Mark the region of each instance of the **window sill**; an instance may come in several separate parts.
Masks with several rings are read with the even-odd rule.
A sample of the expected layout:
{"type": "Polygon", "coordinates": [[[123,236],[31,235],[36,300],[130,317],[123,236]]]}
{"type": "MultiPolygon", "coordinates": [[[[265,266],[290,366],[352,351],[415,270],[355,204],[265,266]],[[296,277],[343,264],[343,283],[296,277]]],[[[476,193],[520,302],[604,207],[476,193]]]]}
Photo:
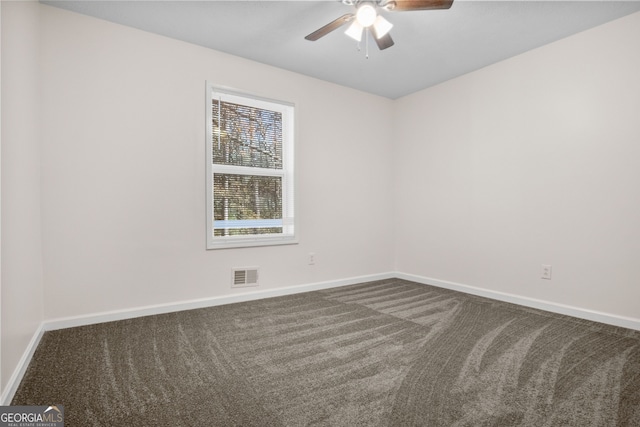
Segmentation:
{"type": "Polygon", "coordinates": [[[299,243],[297,237],[279,237],[277,238],[267,238],[263,239],[249,238],[220,238],[212,239],[207,242],[207,250],[257,247],[268,246],[295,245],[299,243]]]}

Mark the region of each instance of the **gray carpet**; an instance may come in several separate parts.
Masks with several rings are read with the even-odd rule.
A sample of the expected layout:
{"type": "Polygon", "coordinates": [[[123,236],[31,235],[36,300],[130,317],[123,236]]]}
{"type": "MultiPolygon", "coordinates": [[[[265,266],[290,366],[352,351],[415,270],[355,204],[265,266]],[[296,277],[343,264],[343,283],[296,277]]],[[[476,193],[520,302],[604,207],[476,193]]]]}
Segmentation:
{"type": "Polygon", "coordinates": [[[415,426],[640,426],[640,332],[595,323],[395,279],[263,300],[54,331],[45,333],[12,403],[16,405],[64,404],[66,426],[415,426]]]}

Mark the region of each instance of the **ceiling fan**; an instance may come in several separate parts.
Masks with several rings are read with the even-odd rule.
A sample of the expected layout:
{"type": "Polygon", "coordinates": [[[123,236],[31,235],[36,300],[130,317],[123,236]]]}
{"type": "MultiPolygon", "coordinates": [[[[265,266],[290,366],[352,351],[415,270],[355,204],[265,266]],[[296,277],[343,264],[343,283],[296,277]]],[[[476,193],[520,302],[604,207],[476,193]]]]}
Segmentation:
{"type": "Polygon", "coordinates": [[[374,1],[362,0],[341,0],[344,4],[357,7],[355,13],[347,13],[306,36],[306,40],[315,41],[324,36],[350,22],[351,26],[344,32],[359,43],[365,30],[372,32],[378,48],[382,50],[393,46],[394,42],[389,33],[393,25],[378,13],[379,9],[390,11],[413,11],[443,9],[449,9],[454,0],[378,0],[374,1]]]}

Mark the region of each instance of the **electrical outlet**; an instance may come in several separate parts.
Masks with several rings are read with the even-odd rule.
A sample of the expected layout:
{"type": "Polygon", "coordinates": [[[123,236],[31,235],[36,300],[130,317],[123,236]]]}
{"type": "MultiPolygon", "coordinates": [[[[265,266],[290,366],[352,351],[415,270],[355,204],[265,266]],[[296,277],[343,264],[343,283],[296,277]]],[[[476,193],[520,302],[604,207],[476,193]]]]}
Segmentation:
{"type": "Polygon", "coordinates": [[[543,264],[542,267],[541,279],[551,280],[552,276],[552,266],[543,264]]]}
{"type": "Polygon", "coordinates": [[[308,264],[311,265],[315,265],[316,261],[316,256],[314,252],[310,252],[308,255],[308,264]]]}

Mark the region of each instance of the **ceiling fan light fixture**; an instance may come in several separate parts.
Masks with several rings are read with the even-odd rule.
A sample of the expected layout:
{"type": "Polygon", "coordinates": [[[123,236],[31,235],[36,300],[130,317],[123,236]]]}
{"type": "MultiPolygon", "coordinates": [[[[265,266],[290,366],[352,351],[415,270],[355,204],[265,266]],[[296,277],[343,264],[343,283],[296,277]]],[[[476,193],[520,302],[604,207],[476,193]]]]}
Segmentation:
{"type": "Polygon", "coordinates": [[[376,39],[378,39],[386,35],[392,28],[393,24],[380,15],[378,15],[373,25],[373,28],[376,39]]]}
{"type": "Polygon", "coordinates": [[[356,20],[353,21],[353,22],[344,33],[347,35],[358,42],[362,41],[362,34],[364,29],[362,25],[356,20]]]}
{"type": "Polygon", "coordinates": [[[367,28],[374,24],[376,20],[377,14],[375,9],[372,5],[368,4],[364,4],[358,8],[356,14],[356,21],[363,27],[367,28]]]}

